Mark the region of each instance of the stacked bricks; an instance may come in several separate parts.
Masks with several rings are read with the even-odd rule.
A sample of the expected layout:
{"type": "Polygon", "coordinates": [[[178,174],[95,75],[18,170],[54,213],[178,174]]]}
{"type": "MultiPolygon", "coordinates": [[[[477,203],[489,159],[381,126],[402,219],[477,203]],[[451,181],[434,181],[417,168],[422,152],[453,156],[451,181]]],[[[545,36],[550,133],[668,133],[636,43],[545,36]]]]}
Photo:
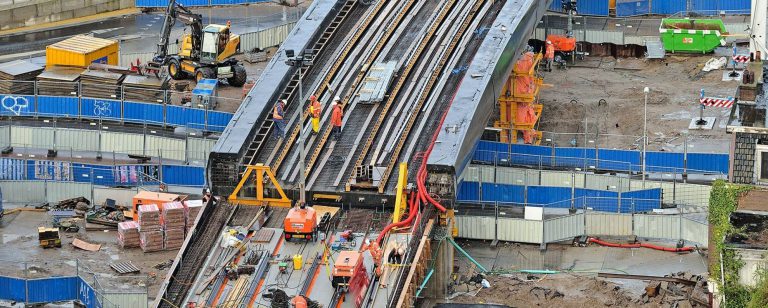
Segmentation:
{"type": "Polygon", "coordinates": [[[137,220],[139,233],[140,233],[140,246],[144,252],[151,252],[163,250],[163,233],[161,229],[161,225],[160,212],[156,204],[149,204],[147,205],[140,205],[138,208],[137,220]]]}
{"type": "Polygon", "coordinates": [[[185,209],[182,203],[178,202],[171,203],[167,203],[163,205],[162,216],[162,220],[164,236],[164,249],[168,250],[179,249],[183,244],[185,233],[185,209]]]}
{"type": "Polygon", "coordinates": [[[186,232],[189,233],[190,229],[192,229],[197,218],[203,208],[203,204],[202,200],[189,200],[184,202],[185,213],[186,225],[186,232]]]}
{"type": "Polygon", "coordinates": [[[134,221],[127,221],[118,223],[118,243],[121,248],[139,248],[140,244],[139,224],[134,221]]]}

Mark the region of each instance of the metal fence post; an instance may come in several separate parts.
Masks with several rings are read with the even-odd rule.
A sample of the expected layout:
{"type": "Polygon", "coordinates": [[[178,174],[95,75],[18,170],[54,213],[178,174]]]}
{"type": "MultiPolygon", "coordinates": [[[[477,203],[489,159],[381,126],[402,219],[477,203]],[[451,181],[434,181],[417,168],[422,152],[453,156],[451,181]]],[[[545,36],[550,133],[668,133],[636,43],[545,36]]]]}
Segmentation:
{"type": "Polygon", "coordinates": [[[29,290],[28,283],[29,279],[28,274],[29,273],[28,268],[28,263],[26,262],[24,262],[24,269],[25,283],[25,300],[24,300],[26,304],[25,306],[28,306],[29,304],[29,290]]]}

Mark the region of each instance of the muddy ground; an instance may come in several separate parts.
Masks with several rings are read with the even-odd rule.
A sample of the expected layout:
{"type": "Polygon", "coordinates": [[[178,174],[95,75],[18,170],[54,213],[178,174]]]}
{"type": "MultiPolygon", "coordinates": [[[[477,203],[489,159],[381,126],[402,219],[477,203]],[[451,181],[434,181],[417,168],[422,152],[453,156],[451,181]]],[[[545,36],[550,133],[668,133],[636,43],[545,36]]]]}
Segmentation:
{"type": "MultiPolygon", "coordinates": [[[[552,85],[541,90],[541,101],[544,107],[539,130],[547,132],[584,134],[586,114],[589,136],[587,142],[590,147],[596,145],[588,140],[593,140],[601,147],[630,149],[638,146],[637,136],[643,136],[644,87],[650,87],[648,106],[648,123],[649,149],[681,152],[684,136],[689,135],[689,150],[703,152],[728,152],[725,129],[730,109],[722,108],[707,108],[704,116],[718,117],[713,130],[688,130],[689,122],[699,114],[698,100],[702,88],[707,96],[722,97],[734,96],[737,82],[722,82],[722,69],[706,73],[700,70],[712,56],[688,56],[668,55],[664,61],[639,59],[624,59],[589,57],[577,64],[586,67],[570,67],[564,70],[558,69],[544,73],[545,84],[552,85]],[[605,102],[600,104],[602,98],[605,102]]],[[[585,142],[583,136],[576,138],[572,135],[557,135],[553,139],[560,146],[569,146],[573,138],[580,147],[585,142]]]]}
{"type": "Polygon", "coordinates": [[[38,246],[37,227],[51,227],[51,216],[44,212],[22,212],[4,216],[0,221],[0,238],[2,245],[0,252],[0,260],[4,261],[0,269],[0,275],[16,277],[40,278],[54,276],[74,276],[78,273],[92,283],[94,275],[105,290],[116,291],[140,291],[147,290],[150,299],[154,298],[168,270],[155,268],[159,264],[174,259],[178,250],[143,253],[140,248],[122,249],[117,245],[117,231],[86,231],[82,227],[78,233],[61,233],[63,247],[45,249],[38,246]],[[108,265],[113,262],[124,262],[129,260],[140,269],[140,274],[119,275],[108,265]],[[100,250],[96,252],[81,250],[70,245],[75,237],[93,244],[101,244],[100,250]]]}

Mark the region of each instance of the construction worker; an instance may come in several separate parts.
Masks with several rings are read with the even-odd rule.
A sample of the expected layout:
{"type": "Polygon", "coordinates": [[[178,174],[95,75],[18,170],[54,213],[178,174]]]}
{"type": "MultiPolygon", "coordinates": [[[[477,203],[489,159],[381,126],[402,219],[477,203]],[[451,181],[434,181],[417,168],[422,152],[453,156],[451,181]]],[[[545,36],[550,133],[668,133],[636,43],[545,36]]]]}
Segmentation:
{"type": "Polygon", "coordinates": [[[308,304],[307,299],[300,295],[297,295],[292,298],[291,302],[295,308],[307,308],[308,306],[308,304]]]}
{"type": "Polygon", "coordinates": [[[275,105],[273,111],[273,120],[275,124],[275,135],[272,136],[276,139],[280,139],[284,137],[285,133],[284,109],[287,102],[286,100],[279,100],[275,105]]]}
{"type": "Polygon", "coordinates": [[[332,133],[334,136],[334,140],[338,141],[340,137],[341,133],[341,129],[343,116],[343,113],[340,102],[340,97],[336,96],[332,104],[332,115],[331,119],[332,129],[332,133]]]}
{"type": "Polygon", "coordinates": [[[312,118],[312,127],[313,133],[317,134],[319,131],[319,122],[322,109],[321,103],[318,101],[315,95],[311,95],[310,98],[310,104],[309,111],[310,115],[312,118]]]}
{"type": "Polygon", "coordinates": [[[552,62],[554,61],[555,51],[554,45],[553,45],[551,41],[547,40],[546,42],[545,51],[545,59],[546,67],[545,67],[548,72],[552,72],[552,62]]]}

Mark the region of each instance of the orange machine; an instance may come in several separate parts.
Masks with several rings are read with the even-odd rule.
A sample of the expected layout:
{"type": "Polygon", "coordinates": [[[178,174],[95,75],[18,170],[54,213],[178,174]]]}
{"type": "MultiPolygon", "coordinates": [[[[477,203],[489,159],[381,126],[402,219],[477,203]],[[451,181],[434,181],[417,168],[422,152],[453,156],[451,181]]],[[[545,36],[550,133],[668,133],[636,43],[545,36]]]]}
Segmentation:
{"type": "Polygon", "coordinates": [[[354,275],[363,271],[363,260],[361,252],[349,250],[345,251],[341,251],[334,264],[332,276],[332,284],[334,288],[340,285],[347,287],[354,275]]]}
{"type": "Polygon", "coordinates": [[[138,205],[154,204],[158,205],[158,209],[162,211],[162,205],[166,203],[170,203],[176,201],[182,201],[186,200],[187,196],[167,193],[162,193],[147,191],[139,191],[132,199],[132,214],[137,213],[138,209],[138,205]]]}
{"type": "Polygon", "coordinates": [[[576,50],[576,37],[567,37],[567,36],[551,34],[547,36],[546,40],[552,42],[555,49],[555,52],[559,52],[565,54],[570,54],[576,50]]]}
{"type": "Polygon", "coordinates": [[[305,239],[314,241],[317,237],[317,216],[316,212],[313,208],[304,206],[297,206],[290,209],[284,221],[284,237],[287,242],[293,239],[305,239]]]}

